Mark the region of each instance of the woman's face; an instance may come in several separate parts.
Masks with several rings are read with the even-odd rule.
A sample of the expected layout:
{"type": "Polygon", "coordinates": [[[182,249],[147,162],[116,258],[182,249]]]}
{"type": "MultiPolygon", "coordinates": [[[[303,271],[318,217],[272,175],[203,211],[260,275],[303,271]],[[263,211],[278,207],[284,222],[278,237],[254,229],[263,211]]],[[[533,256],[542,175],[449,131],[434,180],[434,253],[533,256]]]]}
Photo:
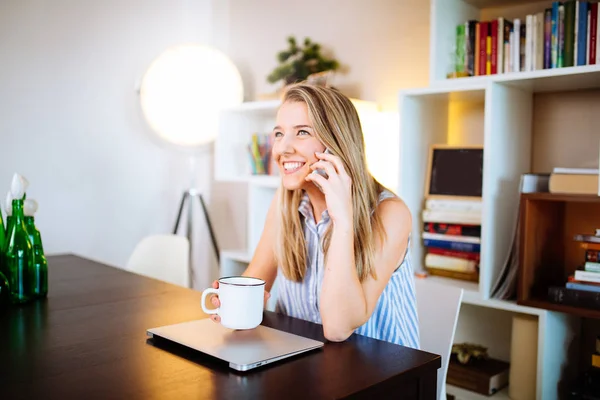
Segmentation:
{"type": "Polygon", "coordinates": [[[313,183],[305,181],[305,177],[312,172],[310,165],[317,161],[315,152],[323,152],[326,147],[318,140],[308,116],[308,110],[306,104],[302,102],[286,102],[280,108],[277,114],[276,125],[273,131],[274,140],[273,145],[273,157],[279,168],[284,188],[290,190],[311,187],[315,187],[313,183]]]}

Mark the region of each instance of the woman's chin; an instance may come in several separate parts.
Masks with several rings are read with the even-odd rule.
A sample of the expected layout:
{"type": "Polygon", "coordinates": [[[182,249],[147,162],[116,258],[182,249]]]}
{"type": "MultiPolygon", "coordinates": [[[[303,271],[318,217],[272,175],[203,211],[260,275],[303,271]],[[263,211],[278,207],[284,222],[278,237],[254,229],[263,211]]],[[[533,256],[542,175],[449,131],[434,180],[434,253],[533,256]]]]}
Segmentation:
{"type": "Polygon", "coordinates": [[[295,190],[302,189],[307,185],[305,184],[310,183],[304,180],[304,177],[288,175],[288,176],[284,175],[282,181],[282,186],[287,190],[295,190]]]}

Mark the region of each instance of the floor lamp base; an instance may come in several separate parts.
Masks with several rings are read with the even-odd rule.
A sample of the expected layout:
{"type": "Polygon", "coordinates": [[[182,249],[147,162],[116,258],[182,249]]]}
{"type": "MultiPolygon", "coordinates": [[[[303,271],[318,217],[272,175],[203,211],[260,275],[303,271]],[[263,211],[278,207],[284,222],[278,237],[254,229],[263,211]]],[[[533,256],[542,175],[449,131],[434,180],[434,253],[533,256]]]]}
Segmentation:
{"type": "MultiPolygon", "coordinates": [[[[198,199],[202,209],[210,235],[212,244],[216,257],[218,263],[220,263],[220,253],[205,202],[201,193],[195,189],[187,189],[182,195],[175,225],[172,233],[176,235],[179,228],[184,207],[187,201],[188,208],[187,219],[187,236],[190,243],[190,253],[192,246],[192,230],[193,224],[192,217],[193,199],[196,198],[198,199]]],[[[190,285],[192,285],[191,273],[192,267],[190,262],[190,285]]]]}

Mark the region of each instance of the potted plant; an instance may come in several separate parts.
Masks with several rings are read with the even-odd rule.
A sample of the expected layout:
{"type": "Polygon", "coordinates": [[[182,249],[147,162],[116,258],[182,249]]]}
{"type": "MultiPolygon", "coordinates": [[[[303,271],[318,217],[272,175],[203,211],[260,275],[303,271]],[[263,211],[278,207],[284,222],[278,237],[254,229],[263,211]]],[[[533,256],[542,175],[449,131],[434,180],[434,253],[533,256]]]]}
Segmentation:
{"type": "Polygon", "coordinates": [[[317,43],[312,42],[310,38],[305,38],[303,46],[299,46],[292,35],[288,39],[288,49],[278,53],[277,57],[279,64],[267,77],[268,83],[275,83],[281,80],[287,85],[306,80],[326,86],[329,75],[340,67],[339,63],[336,59],[325,57],[321,52],[321,46],[317,43]]]}

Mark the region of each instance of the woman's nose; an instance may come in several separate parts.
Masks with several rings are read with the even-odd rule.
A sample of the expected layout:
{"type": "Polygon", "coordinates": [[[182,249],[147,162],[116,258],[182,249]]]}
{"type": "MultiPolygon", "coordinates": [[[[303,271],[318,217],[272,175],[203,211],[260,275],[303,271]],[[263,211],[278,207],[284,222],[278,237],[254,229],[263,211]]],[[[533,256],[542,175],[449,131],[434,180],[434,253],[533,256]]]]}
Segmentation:
{"type": "Polygon", "coordinates": [[[275,143],[274,148],[274,152],[277,154],[281,154],[292,153],[294,148],[293,143],[293,138],[291,138],[287,135],[283,136],[281,140],[275,143]]]}

